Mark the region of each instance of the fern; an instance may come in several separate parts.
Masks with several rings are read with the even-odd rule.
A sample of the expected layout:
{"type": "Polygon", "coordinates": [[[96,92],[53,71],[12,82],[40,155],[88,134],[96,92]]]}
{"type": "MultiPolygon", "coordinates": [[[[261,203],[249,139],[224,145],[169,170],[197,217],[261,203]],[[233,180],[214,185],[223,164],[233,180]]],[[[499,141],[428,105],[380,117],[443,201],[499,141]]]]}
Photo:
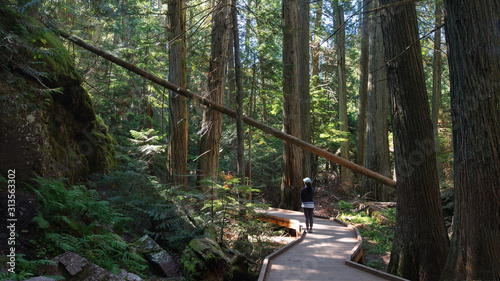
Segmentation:
{"type": "Polygon", "coordinates": [[[47,96],[48,97],[53,95],[54,94],[63,94],[63,90],[65,90],[61,87],[55,88],[48,88],[48,87],[44,89],[36,88],[34,88],[35,92],[43,96],[47,96]]]}
{"type": "Polygon", "coordinates": [[[43,229],[48,229],[50,227],[50,223],[44,218],[42,213],[40,212],[38,212],[36,216],[33,219],[34,222],[37,223],[38,227],[42,228],[43,229]]]}
{"type": "Polygon", "coordinates": [[[159,155],[165,151],[165,146],[157,144],[159,139],[160,138],[154,134],[156,133],[152,128],[147,130],[141,131],[130,130],[130,134],[134,137],[129,139],[133,146],[130,148],[135,151],[138,158],[138,160],[146,161],[148,163],[155,157],[159,155]]]}
{"type": "MultiPolygon", "coordinates": [[[[26,280],[33,277],[37,271],[40,266],[52,265],[56,265],[55,261],[45,259],[29,261],[24,258],[26,256],[23,254],[16,254],[16,274],[8,273],[0,273],[0,280],[26,280]]],[[[64,278],[60,276],[51,276],[49,277],[55,280],[64,280],[64,278]]]]}
{"type": "Polygon", "coordinates": [[[30,187],[42,205],[39,211],[33,220],[42,231],[45,240],[35,242],[38,248],[51,248],[57,250],[53,254],[71,251],[81,255],[96,264],[118,274],[118,269],[123,266],[139,269],[143,267],[144,260],[137,255],[127,255],[126,259],[122,256],[128,251],[128,244],[117,234],[124,232],[126,223],[133,220],[118,213],[110,207],[109,202],[101,200],[97,191],[88,189],[82,185],[67,188],[63,180],[59,180],[38,178],[34,180],[39,184],[38,188],[30,187]],[[46,243],[45,247],[41,247],[40,243],[46,243]],[[120,232],[113,233],[114,229],[120,232]]]}

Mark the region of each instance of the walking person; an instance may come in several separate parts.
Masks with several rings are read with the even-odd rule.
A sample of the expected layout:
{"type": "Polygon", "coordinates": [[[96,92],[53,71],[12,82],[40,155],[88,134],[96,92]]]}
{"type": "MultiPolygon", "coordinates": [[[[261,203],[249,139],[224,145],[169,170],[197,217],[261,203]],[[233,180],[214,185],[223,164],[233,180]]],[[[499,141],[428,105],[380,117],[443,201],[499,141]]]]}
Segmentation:
{"type": "Polygon", "coordinates": [[[302,180],[305,184],[305,185],[301,190],[301,195],[302,207],[304,212],[306,223],[306,231],[312,234],[313,222],[314,201],[314,197],[315,191],[312,186],[312,183],[310,178],[307,177],[302,180]]]}

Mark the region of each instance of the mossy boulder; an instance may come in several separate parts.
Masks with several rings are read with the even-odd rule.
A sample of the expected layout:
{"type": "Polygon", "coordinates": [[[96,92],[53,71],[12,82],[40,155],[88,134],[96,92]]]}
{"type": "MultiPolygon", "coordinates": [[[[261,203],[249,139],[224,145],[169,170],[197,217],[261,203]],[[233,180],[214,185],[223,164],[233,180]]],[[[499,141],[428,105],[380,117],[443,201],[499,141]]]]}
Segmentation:
{"type": "Polygon", "coordinates": [[[0,3],[0,109],[0,168],[3,172],[9,169],[16,169],[16,180],[24,181],[36,176],[60,178],[68,178],[73,182],[85,179],[90,172],[103,172],[114,163],[114,142],[101,119],[96,116],[90,96],[82,86],[82,79],[76,69],[69,53],[57,36],[43,25],[27,15],[20,15],[0,3]]]}
{"type": "Polygon", "coordinates": [[[231,268],[229,272],[228,271],[224,277],[225,281],[237,280],[240,281],[252,281],[258,279],[259,273],[250,271],[251,264],[247,257],[241,254],[237,254],[231,261],[231,268]]]}
{"type": "Polygon", "coordinates": [[[201,238],[195,238],[191,240],[188,246],[183,253],[181,264],[181,270],[185,277],[190,280],[200,280],[215,281],[224,280],[224,276],[231,270],[231,262],[219,245],[215,241],[205,237],[201,238]]]}
{"type": "Polygon", "coordinates": [[[151,265],[158,275],[164,275],[169,277],[175,275],[177,269],[177,265],[174,259],[162,248],[150,237],[147,234],[142,237],[132,245],[136,248],[141,252],[151,265]]]}

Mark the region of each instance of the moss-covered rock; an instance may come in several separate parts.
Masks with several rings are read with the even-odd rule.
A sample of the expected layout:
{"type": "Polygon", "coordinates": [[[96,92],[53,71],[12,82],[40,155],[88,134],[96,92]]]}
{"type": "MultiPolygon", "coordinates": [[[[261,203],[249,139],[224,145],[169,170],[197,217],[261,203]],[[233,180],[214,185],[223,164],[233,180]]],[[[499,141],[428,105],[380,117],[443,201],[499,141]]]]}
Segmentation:
{"type": "Polygon", "coordinates": [[[53,276],[60,276],[69,281],[83,281],[87,280],[104,281],[120,281],[125,280],[101,267],[94,264],[77,254],[68,251],[60,255],[53,259],[55,264],[47,265],[39,269],[41,274],[53,276]]]}
{"type": "Polygon", "coordinates": [[[71,56],[64,47],[62,41],[51,31],[45,26],[33,18],[25,14],[21,15],[7,7],[5,3],[0,3],[0,25],[8,35],[7,39],[11,46],[2,46],[10,53],[14,53],[19,57],[10,59],[14,62],[22,61],[17,66],[20,70],[24,69],[26,74],[30,76],[40,75],[47,81],[75,81],[78,85],[82,83],[82,77],[76,70],[71,56]],[[28,67],[32,69],[32,71],[28,70],[28,67]],[[33,71],[38,71],[38,73],[32,72],[33,71]]]}
{"type": "Polygon", "coordinates": [[[232,259],[231,264],[231,268],[229,272],[228,271],[224,277],[225,281],[237,280],[240,281],[248,281],[257,280],[259,273],[250,271],[250,264],[249,260],[244,255],[238,254],[232,259]]]}
{"type": "Polygon", "coordinates": [[[231,262],[217,243],[209,238],[204,237],[202,238],[196,238],[190,241],[189,245],[183,253],[181,264],[181,270],[186,277],[190,280],[205,280],[209,281],[224,280],[224,277],[231,268],[231,262]]]}
{"type": "Polygon", "coordinates": [[[172,276],[176,274],[177,265],[174,259],[163,249],[150,237],[147,234],[142,237],[132,245],[140,251],[156,271],[157,274],[161,275],[172,276]]]}
{"type": "Polygon", "coordinates": [[[16,180],[23,181],[35,176],[68,178],[73,182],[85,179],[90,172],[103,172],[114,163],[114,142],[101,119],[96,116],[90,96],[81,85],[82,79],[76,70],[70,55],[56,35],[34,19],[26,15],[19,15],[0,2],[0,109],[0,168],[3,172],[9,169],[16,169],[16,180]]]}

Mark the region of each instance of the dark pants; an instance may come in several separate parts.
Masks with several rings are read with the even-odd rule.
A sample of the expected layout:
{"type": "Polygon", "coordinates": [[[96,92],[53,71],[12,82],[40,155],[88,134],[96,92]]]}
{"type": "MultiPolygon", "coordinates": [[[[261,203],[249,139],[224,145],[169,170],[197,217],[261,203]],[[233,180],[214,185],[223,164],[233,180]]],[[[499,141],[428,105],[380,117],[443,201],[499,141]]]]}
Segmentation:
{"type": "Polygon", "coordinates": [[[308,229],[312,229],[313,225],[313,214],[314,208],[303,208],[304,213],[306,222],[306,228],[308,229]]]}

